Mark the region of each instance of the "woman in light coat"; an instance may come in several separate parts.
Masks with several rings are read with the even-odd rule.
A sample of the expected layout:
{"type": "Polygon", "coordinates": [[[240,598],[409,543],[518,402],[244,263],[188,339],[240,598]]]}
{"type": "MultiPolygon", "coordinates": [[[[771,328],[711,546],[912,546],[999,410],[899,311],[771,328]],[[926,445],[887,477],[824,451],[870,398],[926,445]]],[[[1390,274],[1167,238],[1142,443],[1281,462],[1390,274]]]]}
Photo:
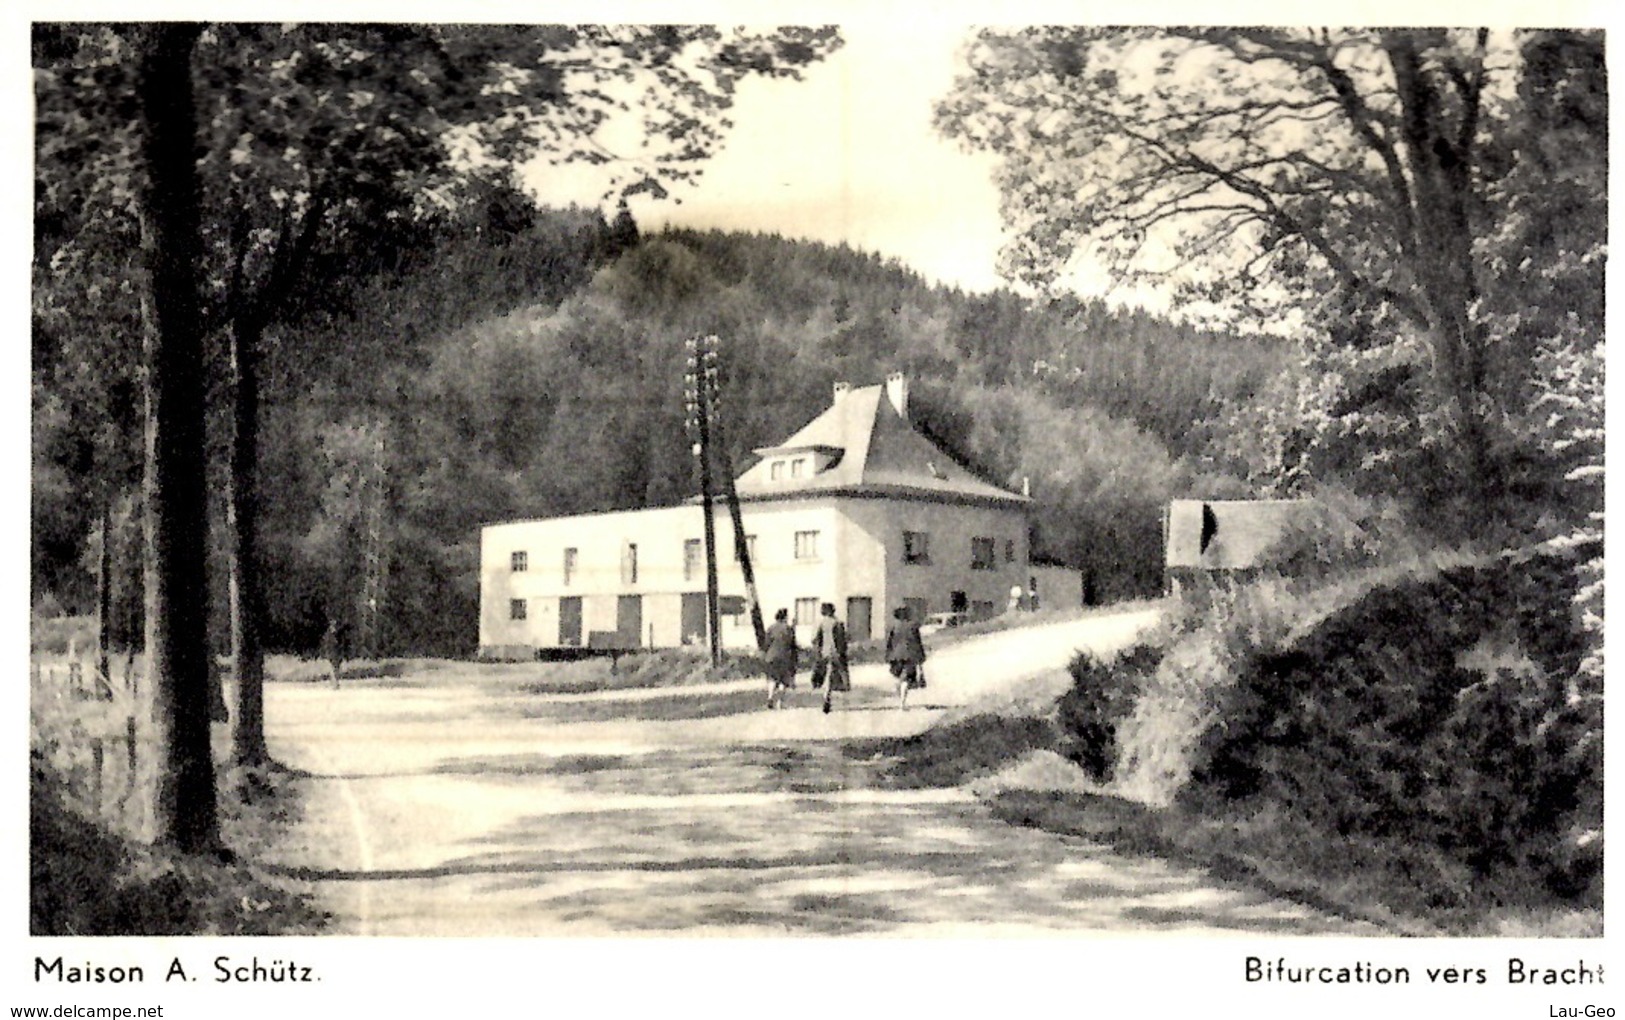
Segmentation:
{"type": "Polygon", "coordinates": [[[821,616],[813,640],[818,659],[813,681],[814,688],[826,683],[822,710],[826,715],[832,711],[832,695],[836,692],[849,692],[851,688],[848,661],[848,646],[846,625],[836,617],[834,604],[825,602],[820,607],[821,616]]]}

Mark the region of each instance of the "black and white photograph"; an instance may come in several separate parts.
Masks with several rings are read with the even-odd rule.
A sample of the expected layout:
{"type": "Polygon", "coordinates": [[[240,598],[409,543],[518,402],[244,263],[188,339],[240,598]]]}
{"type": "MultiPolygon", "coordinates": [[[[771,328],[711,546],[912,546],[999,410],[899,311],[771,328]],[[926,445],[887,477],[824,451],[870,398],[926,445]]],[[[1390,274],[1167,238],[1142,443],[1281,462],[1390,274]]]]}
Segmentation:
{"type": "Polygon", "coordinates": [[[1388,11],[1306,12],[949,8],[896,5],[356,8],[29,11],[10,25],[31,66],[12,76],[17,220],[15,322],[28,328],[28,683],[14,694],[29,780],[16,776],[4,1007],[15,1016],[448,1016],[510,1004],[526,1015],[1101,1013],[1371,1016],[1613,1017],[1604,916],[1604,383],[1610,109],[1605,14],[1599,6],[1388,11]]]}

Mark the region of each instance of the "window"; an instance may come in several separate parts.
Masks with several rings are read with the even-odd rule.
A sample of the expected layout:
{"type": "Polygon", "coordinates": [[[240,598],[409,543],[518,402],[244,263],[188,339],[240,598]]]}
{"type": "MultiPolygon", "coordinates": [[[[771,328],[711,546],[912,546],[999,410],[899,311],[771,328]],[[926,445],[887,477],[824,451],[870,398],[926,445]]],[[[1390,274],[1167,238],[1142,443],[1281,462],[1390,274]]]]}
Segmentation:
{"type": "Polygon", "coordinates": [[[691,581],[699,575],[703,568],[703,544],[701,539],[690,539],[684,541],[683,552],[683,571],[685,581],[691,581]]]}
{"type": "Polygon", "coordinates": [[[812,626],[818,622],[818,613],[819,605],[818,598],[798,598],[795,602],[795,624],[799,626],[812,626]]]}
{"type": "Polygon", "coordinates": [[[563,549],[563,561],[562,566],[563,584],[571,585],[577,569],[578,550],[572,547],[563,549]]]}
{"type": "Polygon", "coordinates": [[[527,619],[527,603],[525,599],[510,599],[510,620],[523,620],[527,619]]]}
{"type": "Polygon", "coordinates": [[[794,557],[798,560],[810,560],[818,558],[818,531],[797,531],[794,537],[794,557]]]}
{"type": "Polygon", "coordinates": [[[785,465],[783,460],[776,460],[771,463],[770,468],[770,479],[773,481],[779,481],[783,479],[785,465]]]}
{"type": "Polygon", "coordinates": [[[804,458],[795,458],[791,463],[791,478],[800,478],[804,476],[807,460],[804,458]]]}
{"type": "MultiPolygon", "coordinates": [[[[745,541],[744,550],[754,565],[757,559],[756,554],[756,535],[745,535],[745,541]]],[[[740,548],[736,542],[734,552],[734,557],[736,562],[740,560],[740,548]]]]}
{"type": "Polygon", "coordinates": [[[511,554],[511,570],[515,572],[522,572],[528,570],[528,553],[525,551],[513,551],[511,554]]]}
{"type": "Polygon", "coordinates": [[[928,533],[904,531],[903,536],[903,562],[910,564],[922,564],[929,563],[929,538],[928,533]]]}
{"type": "Polygon", "coordinates": [[[636,584],[638,580],[638,546],[633,543],[627,543],[624,548],[622,559],[622,583],[627,584],[636,584]]]}
{"type": "Polygon", "coordinates": [[[1016,558],[1015,551],[1015,543],[1013,539],[1007,539],[1005,542],[1005,563],[1014,563],[1016,558]]]}
{"type": "Polygon", "coordinates": [[[995,568],[995,539],[986,537],[976,537],[971,539],[971,569],[984,570],[990,570],[995,568]]]}

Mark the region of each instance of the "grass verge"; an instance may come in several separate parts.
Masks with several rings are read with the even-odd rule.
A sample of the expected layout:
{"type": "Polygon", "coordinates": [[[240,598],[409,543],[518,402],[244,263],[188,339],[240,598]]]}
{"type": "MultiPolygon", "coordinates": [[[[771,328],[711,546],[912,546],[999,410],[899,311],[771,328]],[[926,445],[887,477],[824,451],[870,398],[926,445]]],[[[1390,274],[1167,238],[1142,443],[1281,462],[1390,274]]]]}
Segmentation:
{"type": "Polygon", "coordinates": [[[880,783],[887,788],[918,789],[968,785],[1003,822],[1091,840],[1126,855],[1152,857],[1203,869],[1221,881],[1236,883],[1305,905],[1326,914],[1368,923],[1388,934],[1406,936],[1590,937],[1602,934],[1601,912],[1521,898],[1515,874],[1500,883],[1475,882],[1445,857],[1401,840],[1342,835],[1318,828],[1270,806],[1174,803],[1156,807],[1113,796],[1081,767],[1061,758],[1076,752],[1054,712],[1032,712],[1030,703],[946,719],[936,727],[909,737],[848,742],[844,752],[851,758],[888,760],[880,783]],[[1045,782],[1029,785],[1020,778],[1024,772],[1045,773],[1045,782]],[[1057,767],[1076,773],[1060,783],[1054,773],[1057,767]],[[1046,768],[1024,768],[1040,761],[1046,768]]]}
{"type": "MultiPolygon", "coordinates": [[[[304,890],[281,879],[274,880],[250,865],[227,863],[146,846],[117,835],[80,813],[65,794],[66,783],[38,754],[31,760],[30,875],[30,932],[35,935],[249,935],[313,934],[322,930],[329,918],[314,906],[304,890]]],[[[298,806],[285,774],[274,768],[229,773],[222,788],[222,828],[227,843],[245,857],[270,843],[298,806]]]]}
{"type": "Polygon", "coordinates": [[[1361,839],[1330,834],[1265,808],[1253,813],[1208,814],[1177,805],[1156,808],[1105,795],[1003,789],[986,798],[995,815],[1010,823],[1091,839],[1128,854],[1145,855],[1200,866],[1222,880],[1238,882],[1337,916],[1371,923],[1396,936],[1592,937],[1601,935],[1601,912],[1542,904],[1508,902],[1514,891],[1470,882],[1446,861],[1402,840],[1361,839]]]}

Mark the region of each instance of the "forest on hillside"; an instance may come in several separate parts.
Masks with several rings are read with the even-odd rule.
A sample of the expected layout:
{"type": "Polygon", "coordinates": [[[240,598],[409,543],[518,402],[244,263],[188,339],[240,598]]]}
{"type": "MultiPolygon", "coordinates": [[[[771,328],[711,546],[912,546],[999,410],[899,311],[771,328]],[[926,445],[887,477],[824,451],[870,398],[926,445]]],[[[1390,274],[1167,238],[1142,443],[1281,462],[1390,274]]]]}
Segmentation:
{"type": "MultiPolygon", "coordinates": [[[[671,503],[696,490],[681,431],[681,342],[696,333],[720,336],[725,436],[737,465],[823,408],[834,380],[865,384],[897,370],[912,377],[916,423],[993,483],[1033,489],[1035,555],[1082,569],[1102,601],[1156,591],[1160,581],[1159,511],[1169,498],[1313,494],[1342,508],[1355,536],[1396,519],[1423,538],[1499,543],[1586,533],[1599,490],[1602,289],[1606,86],[1595,37],[1582,33],[1394,35],[1444,77],[1422,83],[1439,94],[1484,54],[1470,122],[1424,103],[1404,125],[1377,108],[1334,109],[1372,83],[1352,79],[1316,105],[1351,118],[1352,127],[1284,141],[1268,134],[1308,101],[1290,92],[1303,54],[1270,34],[991,31],[966,53],[972,74],[938,108],[943,133],[999,155],[1014,238],[1006,269],[1034,289],[973,294],[929,284],[901,265],[850,250],[768,236],[677,231],[642,235],[630,213],[540,209],[503,174],[452,173],[424,155],[445,122],[425,121],[418,136],[309,117],[280,98],[358,74],[318,33],[274,38],[240,27],[200,41],[257,70],[264,45],[308,47],[310,83],[266,62],[265,108],[218,107],[215,165],[255,169],[205,178],[201,308],[210,408],[205,439],[214,576],[221,589],[249,505],[270,647],[309,649],[331,620],[353,614],[362,559],[384,568],[377,652],[457,654],[472,647],[478,526],[491,520],[671,503]],[[1230,307],[1229,328],[1200,328],[1048,287],[1077,244],[1092,237],[1126,281],[1146,278],[1137,247],[1172,218],[1190,225],[1175,251],[1197,270],[1240,244],[1239,272],[1185,276],[1181,308],[1230,307]],[[1245,102],[1159,91],[1104,93],[1073,51],[1105,66],[1142,45],[1169,62],[1185,52],[1256,54],[1285,68],[1245,102]],[[1054,102],[1080,89],[1073,127],[1105,138],[1135,117],[1170,126],[1169,163],[1040,161],[1062,135],[1023,136],[984,105],[994,97],[1061,124],[1054,102]],[[229,149],[231,117],[264,116],[257,142],[356,131],[347,192],[301,214],[281,179],[312,171],[271,151],[229,149]],[[1398,130],[1473,133],[1459,141],[1470,179],[1388,139],[1398,130]],[[1364,144],[1390,169],[1370,181],[1350,171],[1364,144]],[[231,487],[247,463],[265,500],[247,500],[231,487]],[[1263,134],[1243,144],[1230,128],[1247,117],[1263,134]],[[1159,187],[1187,197],[1156,205],[1159,187]]],[[[107,554],[112,617],[138,635],[144,286],[136,220],[120,212],[130,181],[113,149],[99,177],[84,125],[117,112],[81,108],[50,70],[43,82],[33,330],[33,588],[38,606],[87,613],[107,554]]],[[[839,41],[829,30],[790,30],[749,63],[706,30],[687,36],[602,28],[605,76],[644,74],[664,46],[711,45],[735,73],[789,74],[839,41]]],[[[118,85],[130,69],[95,37],[46,29],[36,39],[38,67],[60,61],[85,84],[118,85]]],[[[726,110],[727,91],[667,102],[687,131],[726,110]]],[[[481,69],[508,55],[494,35],[448,33],[481,69]]],[[[702,146],[627,188],[659,191],[660,172],[679,179],[702,146]]],[[[224,597],[210,600],[217,649],[227,649],[224,597]]],[[[388,77],[405,99],[430,86],[388,77]]]]}
{"type": "MultiPolygon", "coordinates": [[[[358,599],[368,513],[380,503],[387,563],[379,650],[394,654],[468,654],[474,635],[479,525],[496,520],[673,503],[698,490],[681,424],[683,339],[704,332],[720,336],[725,439],[742,470],[755,448],[780,439],[826,407],[832,382],[872,383],[897,370],[911,377],[915,421],[969,466],[1005,487],[1032,486],[1036,555],[1085,569],[1100,600],[1153,592],[1160,583],[1160,508],[1171,496],[1248,494],[1240,467],[1215,454],[1229,417],[1276,378],[1288,340],[1202,332],[1146,313],[1075,298],[1036,301],[1005,290],[979,295],[930,284],[900,265],[857,251],[770,236],[676,231],[640,236],[629,215],[611,222],[591,211],[530,209],[515,195],[493,194],[478,216],[400,253],[400,271],[379,276],[339,308],[315,310],[275,339],[264,375],[266,500],[263,530],[273,648],[311,650],[328,620],[358,599]]],[[[76,380],[71,346],[43,327],[35,347],[35,592],[74,612],[93,610],[101,480],[93,467],[102,420],[132,444],[139,433],[130,379],[76,380]]],[[[115,572],[115,618],[129,622],[139,613],[133,476],[112,496],[111,535],[127,569],[115,572]]],[[[219,412],[212,419],[215,470],[222,470],[229,424],[219,412]]]]}

